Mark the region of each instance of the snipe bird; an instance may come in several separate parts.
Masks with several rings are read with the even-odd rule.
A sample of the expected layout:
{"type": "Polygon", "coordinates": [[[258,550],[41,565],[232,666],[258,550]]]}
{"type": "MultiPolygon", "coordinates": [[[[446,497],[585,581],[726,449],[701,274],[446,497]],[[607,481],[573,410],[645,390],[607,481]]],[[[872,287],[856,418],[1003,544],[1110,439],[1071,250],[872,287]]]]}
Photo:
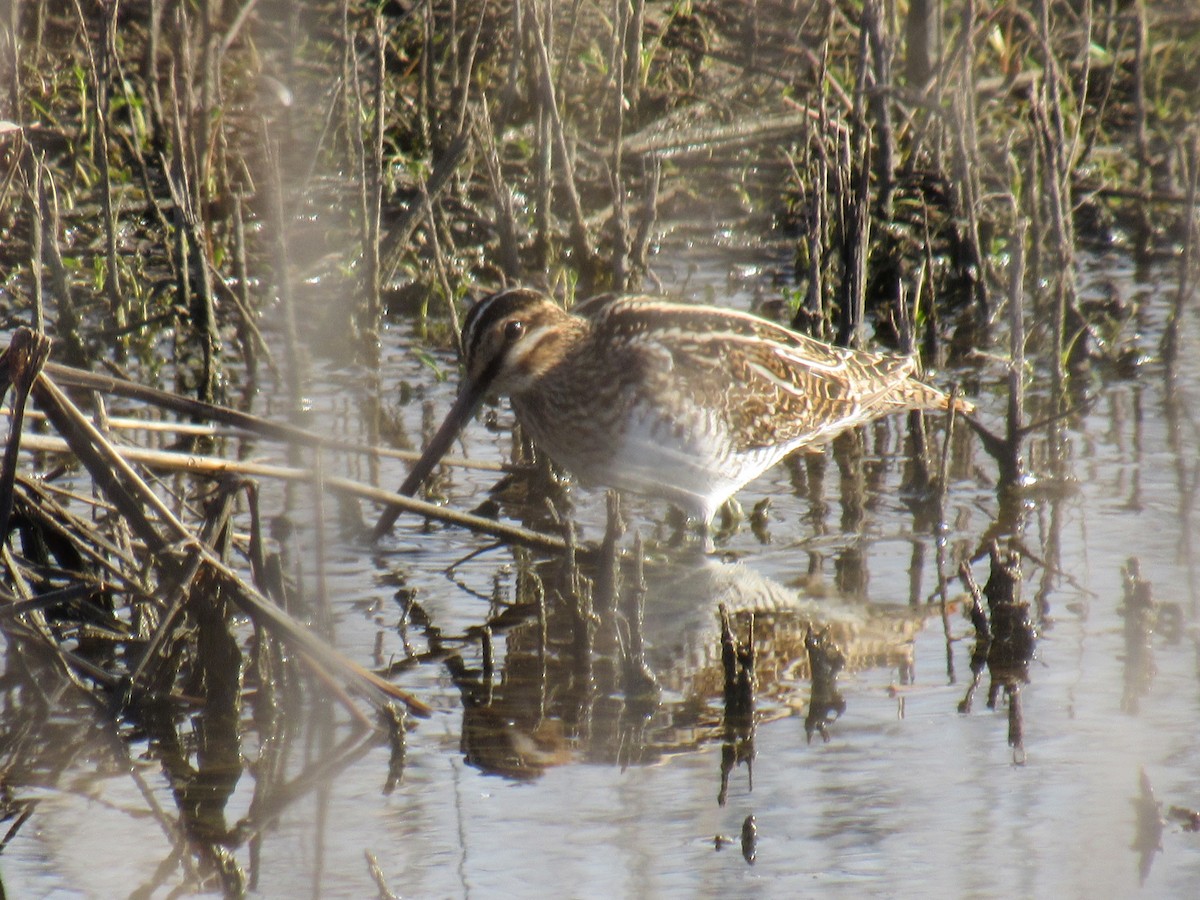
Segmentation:
{"type": "Polygon", "coordinates": [[[915,359],[835,347],[747,313],[630,296],[603,295],[580,303],[570,313],[536,290],[515,287],[483,298],[470,309],[461,329],[465,374],[455,403],[400,490],[414,494],[488,394],[509,395],[518,421],[542,451],[584,483],[666,498],[708,528],[717,509],[740,488],[799,447],[823,442],[848,428],[886,414],[915,409],[946,409],[950,397],[914,378],[915,359]]]}

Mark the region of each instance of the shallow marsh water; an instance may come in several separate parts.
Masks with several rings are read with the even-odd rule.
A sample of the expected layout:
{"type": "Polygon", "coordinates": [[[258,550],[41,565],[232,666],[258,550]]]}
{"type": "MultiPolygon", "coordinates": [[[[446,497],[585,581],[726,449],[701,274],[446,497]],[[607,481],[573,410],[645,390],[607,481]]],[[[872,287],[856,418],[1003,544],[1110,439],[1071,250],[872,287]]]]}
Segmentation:
{"type": "MultiPolygon", "coordinates": [[[[8,808],[33,811],[0,857],[9,896],[162,896],[195,891],[199,875],[224,856],[247,872],[254,896],[364,897],[377,894],[368,854],[391,891],[400,896],[795,896],[817,891],[862,896],[1190,896],[1200,882],[1200,837],[1167,812],[1200,807],[1197,597],[1191,518],[1197,473],[1200,323],[1189,309],[1176,379],[1149,363],[1134,378],[1095,383],[1099,400],[1066,425],[1061,479],[1029,490],[1022,541],[1054,571],[1026,560],[1024,593],[1038,627],[1037,657],[1020,692],[1024,741],[1013,748],[1004,700],[988,710],[986,671],[969,713],[958,711],[969,685],[973,634],[955,581],[945,619],[938,598],[937,545],[904,493],[905,426],[898,418],[866,430],[861,476],[843,478],[837,461],[777,467],[739,495],[746,510],[769,496],[766,543],[744,522],[712,558],[656,550],[648,575],[644,640],[660,693],[627,699],[602,652],[583,660],[571,647],[564,613],[549,606],[545,641],[535,612],[524,606],[491,629],[492,672],[476,630],[514,600],[526,600],[532,562],[488,539],[402,517],[393,538],[374,550],[338,532],[334,503],[326,503],[324,579],[339,645],[352,659],[379,666],[426,653],[394,679],[437,709],[431,718],[410,723],[401,771],[388,745],[354,730],[340,710],[310,691],[266,743],[248,728],[240,750],[244,766],[221,769],[197,759],[191,794],[165,776],[169,754],[148,739],[121,740],[107,717],[52,680],[33,686],[36,671],[10,665],[4,689],[8,808]],[[751,733],[722,727],[716,610],[720,603],[757,606],[758,719],[751,733]],[[810,623],[837,637],[847,662],[837,682],[846,708],[821,734],[806,728],[811,684],[802,639],[810,623]],[[1123,609],[1122,567],[1131,556],[1151,584],[1161,627],[1140,628],[1123,609]]],[[[946,572],[977,547],[997,516],[993,464],[964,431],[956,436],[946,514],[946,572]]],[[[1096,257],[1085,276],[1127,295],[1154,294],[1142,326],[1146,348],[1156,347],[1174,269],[1138,277],[1119,259],[1096,257]]],[[[317,366],[310,383],[314,427],[355,431],[354,376],[317,366]]],[[[440,416],[454,394],[408,353],[405,326],[385,338],[384,383],[417,385],[440,416]]],[[[311,509],[301,496],[291,510],[293,560],[313,597],[319,570],[311,509]]],[[[454,471],[442,487],[454,507],[473,508],[496,479],[492,473],[454,471]]],[[[583,540],[599,540],[604,526],[604,496],[574,488],[570,495],[583,540]]],[[[506,459],[510,435],[475,422],[463,439],[470,456],[506,459]]],[[[660,504],[632,499],[626,517],[648,540],[667,535],[660,504]]],[[[663,281],[703,295],[705,284],[680,256],[658,262],[663,281]]],[[[995,426],[1004,407],[997,371],[984,375],[979,416],[995,426]]],[[[712,290],[745,307],[756,280],[708,278],[712,290]]],[[[399,410],[412,434],[420,431],[421,402],[399,410]]],[[[404,466],[387,461],[380,482],[399,484],[404,466]]],[[[283,494],[266,494],[265,508],[280,510],[283,494]]]]}

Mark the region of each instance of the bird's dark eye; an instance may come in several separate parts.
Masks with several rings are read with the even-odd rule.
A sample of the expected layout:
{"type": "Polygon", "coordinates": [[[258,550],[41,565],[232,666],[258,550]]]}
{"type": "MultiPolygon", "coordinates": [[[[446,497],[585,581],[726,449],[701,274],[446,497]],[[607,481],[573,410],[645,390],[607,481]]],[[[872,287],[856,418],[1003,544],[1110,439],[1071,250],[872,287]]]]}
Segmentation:
{"type": "Polygon", "coordinates": [[[525,322],[518,320],[513,320],[506,323],[504,330],[504,334],[506,341],[511,342],[515,341],[521,337],[525,331],[525,322]]]}

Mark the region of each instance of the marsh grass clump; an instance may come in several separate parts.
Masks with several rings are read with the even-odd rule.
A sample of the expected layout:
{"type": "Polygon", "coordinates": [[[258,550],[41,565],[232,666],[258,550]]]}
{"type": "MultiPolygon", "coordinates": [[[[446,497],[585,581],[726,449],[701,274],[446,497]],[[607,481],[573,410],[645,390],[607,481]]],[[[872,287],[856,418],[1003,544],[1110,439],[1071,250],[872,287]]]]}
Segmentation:
{"type": "MultiPolygon", "coordinates": [[[[57,358],[83,366],[98,358],[202,400],[251,398],[262,376],[281,383],[292,415],[301,416],[312,353],[378,366],[381,327],[391,317],[414,321],[418,338],[434,349],[454,346],[458,307],[479,286],[535,280],[571,296],[639,287],[657,244],[687,220],[706,216],[745,234],[781,228],[795,244],[793,272],[778,313],[805,330],[851,344],[874,336],[935,363],[988,350],[1018,303],[1029,322],[1025,358],[1056,385],[1050,415],[1070,401],[1072,376],[1099,358],[1127,368],[1143,356],[1122,325],[1138,311],[1110,308],[1077,274],[1080,245],[1127,243],[1143,256],[1187,242],[1194,226],[1186,200],[1195,175],[1194,95],[1200,19],[1188,4],[1123,5],[1082,0],[993,9],[972,3],[940,16],[926,3],[717,4],[713,3],[523,4],[258,4],[244,15],[213,5],[166,5],[145,0],[117,5],[20,3],[5,30],[2,151],[9,166],[0,205],[3,317],[54,334],[57,358]],[[1024,263],[1019,291],[1008,283],[1017,240],[1024,263]]],[[[381,435],[397,431],[379,403],[375,426],[381,435]]]]}
{"type": "Polygon", "coordinates": [[[453,344],[454,309],[473,285],[535,279],[579,294],[638,287],[654,246],[680,220],[708,213],[759,230],[774,219],[795,235],[793,320],[818,333],[860,342],[868,326],[898,346],[912,327],[926,352],[961,354],[990,340],[1016,220],[1025,220],[1032,301],[1047,293],[1060,354],[1089,320],[1072,265],[1077,241],[1130,241],[1143,253],[1185,236],[1186,146],[1200,26],[1187,4],[1040,3],[1028,10],[970,5],[938,17],[923,2],[894,7],[872,0],[856,5],[618,3],[613,6],[467,3],[422,6],[265,3],[242,17],[214,7],[20,5],[6,44],[5,154],[15,165],[0,207],[10,319],[61,326],[60,343],[79,361],[118,348],[156,374],[168,361],[176,389],[212,400],[264,360],[298,384],[303,353],[275,361],[261,332],[265,310],[279,309],[298,332],[288,339],[372,361],[382,315],[416,316],[434,344],[453,344]],[[737,212],[751,208],[775,211],[764,220],[737,212]]]}
{"type": "MultiPolygon", "coordinates": [[[[982,384],[1008,395],[1000,426],[969,422],[995,466],[950,465],[969,433],[947,426],[941,456],[919,419],[910,425],[913,497],[929,530],[946,529],[946,483],[955,476],[996,486],[1000,510],[981,547],[1023,532],[1029,483],[1059,498],[1069,489],[1067,425],[1089,408],[1098,378],[1134,379],[1155,355],[1174,371],[1180,322],[1196,285],[1196,199],[1200,189],[1200,13],[1190,1],[1040,0],[1029,5],[866,0],[743,2],[311,2],[23,2],[0,27],[0,304],[12,414],[0,488],[5,594],[0,623],[6,637],[113,712],[191,754],[184,720],[204,704],[213,710],[213,758],[232,765],[252,722],[268,745],[307,668],[354,722],[370,724],[344,690],[422,712],[423,702],[337,655],[327,656],[305,626],[332,622],[328,595],[298,591],[331,537],[325,491],[385,505],[397,499],[378,488],[380,460],[422,442],[395,404],[428,403],[419,385],[384,385],[385,351],[400,347],[431,381],[452,377],[460,314],[470,296],[528,282],[570,303],[597,292],[654,289],[663,246],[786,247],[756,275],[761,312],[843,345],[876,341],[952,369],[969,393],[982,384]],[[1161,256],[1177,260],[1174,290],[1119,299],[1080,260],[1096,248],[1127,251],[1137,266],[1161,256]],[[331,371],[339,378],[340,421],[361,425],[362,439],[309,432],[311,384],[331,371]],[[153,446],[119,447],[124,418],[140,418],[153,446]],[[1169,321],[1159,347],[1143,345],[1144,321],[1169,321]],[[288,465],[254,459],[272,441],[288,465]],[[317,549],[294,542],[304,528],[317,549]]],[[[857,434],[835,450],[848,533],[862,526],[876,443],[857,434]]],[[[537,553],[560,554],[574,540],[414,501],[409,513],[468,527],[537,553]]],[[[658,702],[639,637],[631,637],[618,674],[641,703],[658,702]]],[[[594,635],[580,590],[562,590],[577,602],[578,694],[592,691],[594,635]]],[[[825,520],[824,460],[793,460],[795,490],[811,494],[814,523],[825,520]]],[[[866,568],[857,546],[838,559],[838,589],[865,594],[866,568]]],[[[546,688],[546,598],[541,596],[527,656],[546,688]]],[[[391,676],[452,656],[440,634],[427,655],[378,663],[391,676]]],[[[482,671],[455,668],[456,683],[491,698],[490,648],[482,671]]],[[[534,757],[547,765],[569,755],[551,728],[534,757]]],[[[397,769],[403,764],[401,719],[387,713],[397,769]]],[[[753,720],[755,697],[744,691],[742,718],[753,720]]],[[[359,540],[351,513],[341,537],[359,540]]],[[[486,641],[471,630],[455,647],[486,641]]]]}

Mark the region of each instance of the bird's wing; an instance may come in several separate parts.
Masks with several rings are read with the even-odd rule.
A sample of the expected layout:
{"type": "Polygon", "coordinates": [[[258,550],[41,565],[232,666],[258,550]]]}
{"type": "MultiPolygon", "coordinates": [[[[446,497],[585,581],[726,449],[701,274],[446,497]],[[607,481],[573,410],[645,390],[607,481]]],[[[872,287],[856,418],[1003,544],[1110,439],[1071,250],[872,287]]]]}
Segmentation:
{"type": "Polygon", "coordinates": [[[612,368],[660,407],[665,419],[687,424],[705,415],[721,418],[735,449],[746,450],[782,444],[817,442],[885,411],[943,405],[944,395],[912,379],[916,359],[835,347],[749,314],[729,310],[623,297],[605,296],[584,303],[576,310],[597,322],[596,334],[605,335],[606,351],[618,357],[620,364],[612,368]]]}

